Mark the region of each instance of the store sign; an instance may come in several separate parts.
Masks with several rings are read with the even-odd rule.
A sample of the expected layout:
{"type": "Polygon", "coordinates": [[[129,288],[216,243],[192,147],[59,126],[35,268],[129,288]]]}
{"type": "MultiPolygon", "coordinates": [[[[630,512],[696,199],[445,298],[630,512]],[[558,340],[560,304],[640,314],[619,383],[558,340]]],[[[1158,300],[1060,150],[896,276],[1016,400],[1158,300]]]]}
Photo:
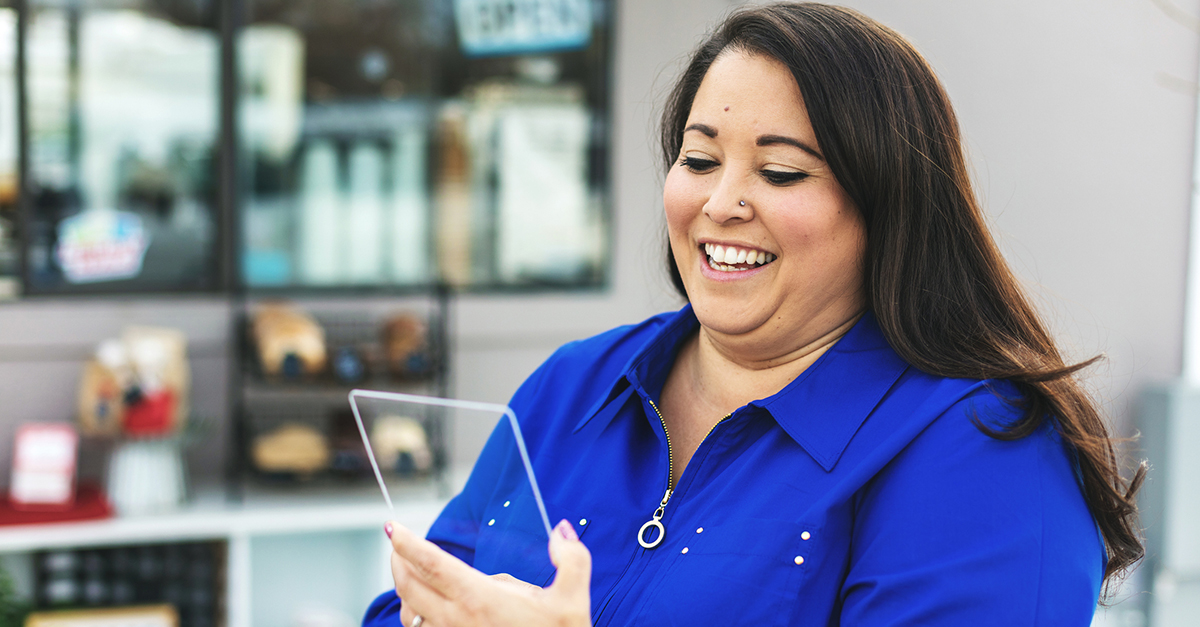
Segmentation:
{"type": "Polygon", "coordinates": [[[72,283],[84,283],[132,278],[140,274],[145,253],[149,240],[140,217],[132,213],[101,209],[92,209],[66,219],[59,223],[56,256],[67,280],[72,283]]]}
{"type": "Polygon", "coordinates": [[[584,48],[589,44],[592,25],[591,0],[455,0],[455,13],[461,45],[466,54],[476,56],[513,54],[584,48]]]}

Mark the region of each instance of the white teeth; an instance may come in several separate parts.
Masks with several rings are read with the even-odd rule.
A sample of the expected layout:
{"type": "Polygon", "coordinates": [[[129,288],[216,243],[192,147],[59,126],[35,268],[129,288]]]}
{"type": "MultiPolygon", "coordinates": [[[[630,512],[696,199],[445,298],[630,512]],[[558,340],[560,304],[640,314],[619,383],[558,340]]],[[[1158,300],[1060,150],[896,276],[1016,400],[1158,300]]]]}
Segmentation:
{"type": "Polygon", "coordinates": [[[769,263],[777,257],[773,254],[763,251],[759,251],[706,243],[704,249],[708,257],[708,264],[714,269],[726,272],[747,270],[748,268],[735,267],[743,264],[758,265],[769,263]]]}

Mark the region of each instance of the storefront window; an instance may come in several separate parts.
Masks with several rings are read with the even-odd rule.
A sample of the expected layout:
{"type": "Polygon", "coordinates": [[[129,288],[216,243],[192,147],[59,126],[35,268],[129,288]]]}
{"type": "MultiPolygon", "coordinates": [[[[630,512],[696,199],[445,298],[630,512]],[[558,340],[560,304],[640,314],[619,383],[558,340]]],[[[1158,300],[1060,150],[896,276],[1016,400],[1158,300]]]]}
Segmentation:
{"type": "Polygon", "coordinates": [[[534,285],[592,285],[602,283],[607,233],[608,3],[585,0],[375,0],[250,0],[238,44],[243,277],[248,287],[418,286],[441,282],[466,289],[534,285]]]}
{"type": "Polygon", "coordinates": [[[29,0],[24,6],[24,127],[17,128],[17,15],[0,2],[0,95],[0,297],[20,289],[31,294],[164,292],[253,288],[426,287],[437,284],[464,289],[597,286],[605,282],[608,244],[609,0],[154,0],[29,0]],[[233,206],[218,205],[218,155],[222,145],[233,145],[236,176],[228,197],[233,206]],[[217,15],[232,8],[244,11],[227,22],[235,61],[232,74],[222,77],[222,40],[217,15]],[[18,137],[24,137],[25,186],[18,194],[18,137]],[[221,97],[235,104],[229,126],[221,127],[221,97]],[[233,286],[220,277],[228,263],[238,263],[233,286]],[[235,218],[229,230],[217,216],[223,211],[235,218]]]}
{"type": "Polygon", "coordinates": [[[218,136],[219,74],[219,42],[212,3],[204,0],[112,0],[83,3],[31,0],[28,4],[26,39],[28,135],[28,290],[34,293],[198,290],[216,288],[215,156],[218,136]]]}

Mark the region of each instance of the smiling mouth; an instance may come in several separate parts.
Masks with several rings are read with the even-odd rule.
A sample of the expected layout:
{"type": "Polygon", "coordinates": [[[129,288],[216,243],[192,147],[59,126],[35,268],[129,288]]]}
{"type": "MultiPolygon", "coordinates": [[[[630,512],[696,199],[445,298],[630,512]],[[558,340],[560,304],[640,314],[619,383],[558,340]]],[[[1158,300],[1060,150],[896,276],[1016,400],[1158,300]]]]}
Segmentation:
{"type": "Polygon", "coordinates": [[[764,251],[753,249],[718,245],[707,243],[702,246],[707,256],[707,262],[710,268],[723,272],[742,272],[770,263],[777,258],[774,254],[764,251]]]}

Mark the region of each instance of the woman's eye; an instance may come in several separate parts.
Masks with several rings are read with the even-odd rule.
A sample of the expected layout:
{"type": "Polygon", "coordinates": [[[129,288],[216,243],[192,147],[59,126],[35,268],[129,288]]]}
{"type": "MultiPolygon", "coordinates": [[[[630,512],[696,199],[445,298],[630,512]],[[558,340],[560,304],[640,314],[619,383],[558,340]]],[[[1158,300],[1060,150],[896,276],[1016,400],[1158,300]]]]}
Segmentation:
{"type": "Polygon", "coordinates": [[[785,185],[799,181],[809,176],[807,173],[794,171],[781,171],[765,169],[760,173],[768,182],[774,185],[785,185]]]}
{"type": "Polygon", "coordinates": [[[694,172],[701,173],[709,171],[718,165],[715,161],[711,160],[694,157],[685,157],[680,159],[680,165],[694,172]]]}

